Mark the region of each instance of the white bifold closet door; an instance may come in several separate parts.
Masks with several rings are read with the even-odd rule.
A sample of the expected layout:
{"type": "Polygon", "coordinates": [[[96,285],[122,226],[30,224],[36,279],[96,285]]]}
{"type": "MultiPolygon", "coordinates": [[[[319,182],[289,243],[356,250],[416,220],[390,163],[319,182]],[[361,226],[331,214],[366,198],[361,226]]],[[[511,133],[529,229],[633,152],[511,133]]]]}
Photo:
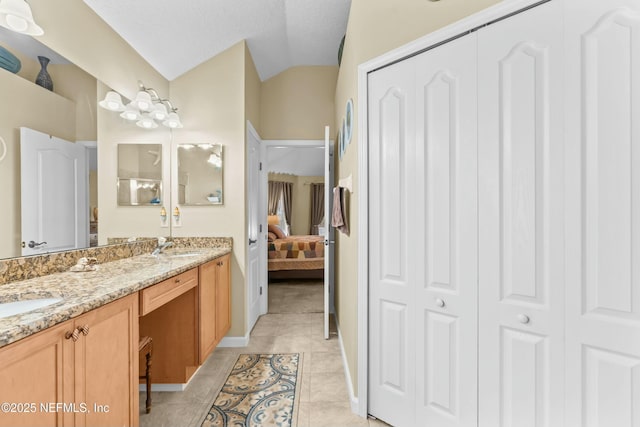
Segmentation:
{"type": "Polygon", "coordinates": [[[491,25],[478,32],[478,86],[479,214],[479,425],[489,427],[563,426],[564,376],[564,234],[563,184],[564,176],[562,3],[553,1],[491,25]]]}
{"type": "Polygon", "coordinates": [[[477,418],[477,218],[476,34],[471,34],[376,72],[370,76],[369,110],[371,126],[369,130],[370,228],[369,404],[371,414],[397,427],[425,425],[440,426],[476,426],[477,418]]]}
{"type": "Polygon", "coordinates": [[[599,1],[565,0],[567,78],[565,88],[567,95],[567,212],[566,267],[567,273],[566,348],[567,426],[640,427],[640,0],[603,0],[599,1]]]}

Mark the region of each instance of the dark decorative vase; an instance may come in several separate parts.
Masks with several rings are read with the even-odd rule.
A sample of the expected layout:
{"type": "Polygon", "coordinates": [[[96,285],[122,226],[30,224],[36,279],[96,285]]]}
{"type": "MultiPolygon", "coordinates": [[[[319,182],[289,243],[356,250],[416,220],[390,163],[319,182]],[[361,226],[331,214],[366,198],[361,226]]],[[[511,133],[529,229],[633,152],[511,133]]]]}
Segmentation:
{"type": "Polygon", "coordinates": [[[46,57],[38,56],[38,59],[41,65],[41,69],[39,72],[35,81],[36,84],[41,86],[48,90],[53,91],[53,82],[46,68],[50,60],[46,57]]]}

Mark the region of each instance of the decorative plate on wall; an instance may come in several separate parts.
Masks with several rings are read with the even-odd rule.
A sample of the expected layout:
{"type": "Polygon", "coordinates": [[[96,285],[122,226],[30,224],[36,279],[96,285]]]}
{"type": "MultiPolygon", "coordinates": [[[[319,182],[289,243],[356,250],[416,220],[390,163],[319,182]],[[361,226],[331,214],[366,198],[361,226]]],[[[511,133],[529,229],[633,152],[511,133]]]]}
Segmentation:
{"type": "Polygon", "coordinates": [[[353,120],[353,101],[351,98],[347,101],[346,108],[346,116],[345,118],[346,124],[344,132],[345,132],[345,136],[346,145],[350,144],[352,136],[353,120]]]}
{"type": "Polygon", "coordinates": [[[338,131],[337,139],[338,143],[338,148],[339,160],[341,161],[343,157],[344,151],[344,139],[342,130],[341,127],[338,131]]]}
{"type": "Polygon", "coordinates": [[[0,162],[2,162],[6,156],[7,152],[7,146],[4,139],[0,136],[0,148],[1,152],[0,157],[0,162]]]}

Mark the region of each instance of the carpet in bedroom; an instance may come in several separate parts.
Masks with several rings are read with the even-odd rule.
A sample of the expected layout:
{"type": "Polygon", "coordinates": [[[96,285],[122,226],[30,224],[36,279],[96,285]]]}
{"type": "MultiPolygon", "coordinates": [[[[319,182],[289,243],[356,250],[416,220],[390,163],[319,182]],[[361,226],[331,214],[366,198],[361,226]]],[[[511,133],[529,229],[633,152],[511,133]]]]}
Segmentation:
{"type": "Polygon", "coordinates": [[[269,304],[269,313],[306,313],[323,312],[324,305],[323,290],[323,282],[315,280],[289,280],[291,281],[270,283],[268,292],[269,304]]]}

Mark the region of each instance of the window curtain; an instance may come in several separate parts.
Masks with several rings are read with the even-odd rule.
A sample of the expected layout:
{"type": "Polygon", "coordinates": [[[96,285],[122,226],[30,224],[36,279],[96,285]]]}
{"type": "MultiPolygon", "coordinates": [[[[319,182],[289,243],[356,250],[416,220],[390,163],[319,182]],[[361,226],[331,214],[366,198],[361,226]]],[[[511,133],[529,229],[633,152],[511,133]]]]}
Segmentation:
{"type": "Polygon", "coordinates": [[[323,221],[324,217],[324,183],[311,183],[311,201],[310,234],[314,235],[318,235],[318,228],[319,224],[323,221]]]}
{"type": "Polygon", "coordinates": [[[273,181],[268,181],[268,215],[277,215],[278,203],[282,190],[279,182],[273,181]]]}
{"type": "Polygon", "coordinates": [[[292,183],[286,182],[281,182],[282,194],[283,203],[285,212],[285,217],[290,229],[292,229],[291,217],[292,215],[292,187],[293,187],[292,183]]]}

